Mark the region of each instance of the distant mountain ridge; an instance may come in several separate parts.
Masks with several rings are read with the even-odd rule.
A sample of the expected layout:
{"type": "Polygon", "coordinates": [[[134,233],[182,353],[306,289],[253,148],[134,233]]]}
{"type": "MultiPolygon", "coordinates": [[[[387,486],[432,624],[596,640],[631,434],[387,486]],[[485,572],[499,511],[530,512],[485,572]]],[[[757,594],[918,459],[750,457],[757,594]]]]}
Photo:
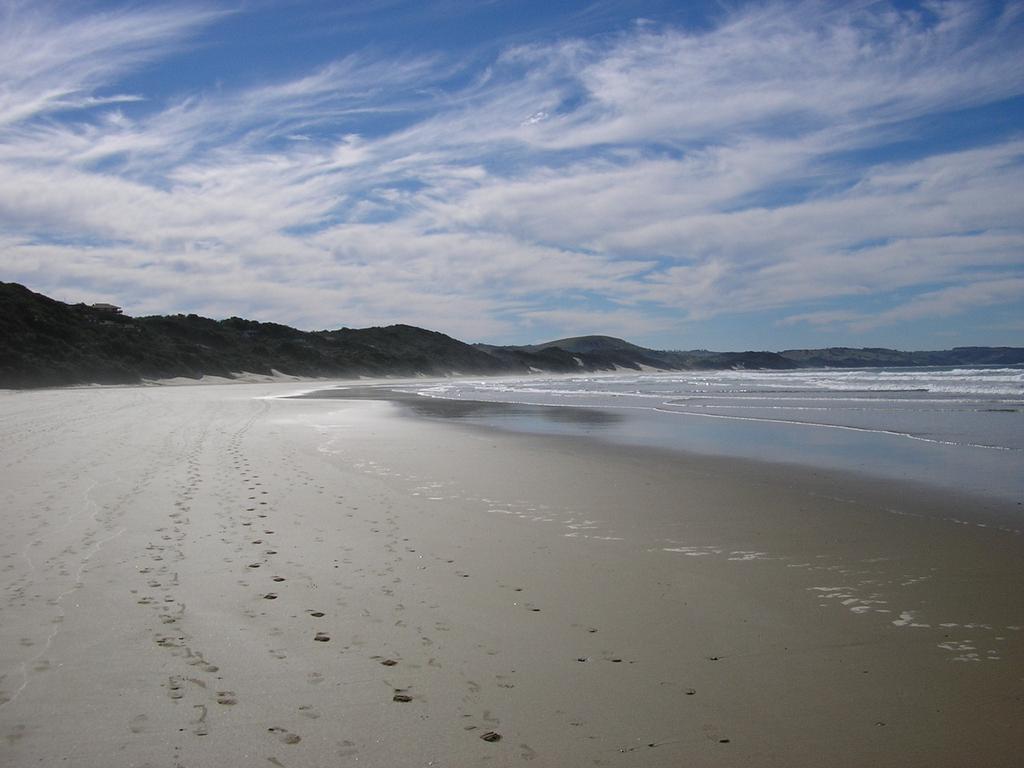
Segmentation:
{"type": "Polygon", "coordinates": [[[842,367],[1010,364],[1024,363],[1024,347],[967,347],[931,352],[904,352],[896,350],[835,348],[773,352],[660,351],[648,349],[614,337],[593,335],[561,339],[541,344],[520,346],[470,345],[440,333],[406,325],[307,332],[274,323],[263,323],[234,317],[219,321],[193,315],[128,317],[109,305],[71,305],[40,295],[17,283],[0,283],[0,388],[137,383],[142,380],[211,375],[230,377],[241,372],[269,374],[274,370],[303,377],[418,376],[527,374],[533,372],[562,373],[652,369],[677,370],[749,368],[779,370],[810,367],[842,367]]]}
{"type": "Polygon", "coordinates": [[[561,339],[536,345],[512,347],[476,346],[499,356],[566,352],[584,361],[586,365],[604,369],[617,366],[635,369],[644,366],[668,370],[717,370],[737,368],[777,370],[808,368],[907,367],[966,365],[1011,365],[1024,363],[1024,348],[1006,347],[962,347],[939,351],[904,351],[882,348],[860,348],[836,347],[817,349],[796,349],[779,352],[756,351],[738,352],[716,352],[707,350],[663,351],[648,349],[614,337],[594,335],[561,339]]]}
{"type": "Polygon", "coordinates": [[[883,348],[853,348],[839,347],[820,349],[788,350],[779,353],[803,367],[896,367],[970,365],[1010,365],[1022,363],[1021,348],[1007,347],[983,347],[969,346],[940,351],[923,351],[907,352],[883,348]]]}

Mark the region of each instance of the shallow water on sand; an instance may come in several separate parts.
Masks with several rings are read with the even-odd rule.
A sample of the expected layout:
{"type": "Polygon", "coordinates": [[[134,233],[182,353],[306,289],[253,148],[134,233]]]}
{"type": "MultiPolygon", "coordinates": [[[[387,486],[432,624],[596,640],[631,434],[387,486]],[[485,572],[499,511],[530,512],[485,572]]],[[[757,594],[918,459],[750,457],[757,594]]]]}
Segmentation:
{"type": "Polygon", "coordinates": [[[1024,500],[1024,367],[953,369],[873,369],[781,372],[747,371],[629,374],[460,380],[400,387],[425,398],[416,408],[421,414],[456,418],[516,431],[562,434],[587,434],[616,442],[856,471],[881,477],[907,479],[1014,501],[1024,500]],[[444,407],[431,409],[430,399],[447,401],[444,407]]]}

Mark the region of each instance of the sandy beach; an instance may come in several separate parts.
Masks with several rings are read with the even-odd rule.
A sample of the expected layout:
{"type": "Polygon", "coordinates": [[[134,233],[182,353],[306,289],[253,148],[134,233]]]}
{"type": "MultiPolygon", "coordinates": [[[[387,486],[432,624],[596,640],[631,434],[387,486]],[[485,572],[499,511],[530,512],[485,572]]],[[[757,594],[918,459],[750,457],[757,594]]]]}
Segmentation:
{"type": "Polygon", "coordinates": [[[1020,506],[800,467],[611,446],[576,438],[511,434],[407,415],[393,402],[279,399],[303,386],[288,382],[200,386],[103,388],[0,393],[3,539],[0,543],[0,765],[9,766],[502,766],[1018,766],[1024,741],[1024,515],[1020,506]]]}

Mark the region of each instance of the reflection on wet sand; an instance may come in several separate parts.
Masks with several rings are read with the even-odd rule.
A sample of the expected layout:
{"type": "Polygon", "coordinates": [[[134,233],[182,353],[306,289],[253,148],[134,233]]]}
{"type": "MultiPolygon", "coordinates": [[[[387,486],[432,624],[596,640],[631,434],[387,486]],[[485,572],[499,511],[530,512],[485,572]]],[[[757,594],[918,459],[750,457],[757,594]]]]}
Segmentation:
{"type": "Polygon", "coordinates": [[[431,398],[385,387],[354,387],[339,389],[320,390],[296,396],[300,398],[331,399],[384,400],[395,403],[421,417],[452,419],[474,418],[478,419],[497,418],[536,419],[560,424],[590,427],[609,426],[623,421],[622,415],[600,409],[565,406],[554,407],[485,401],[431,398]]]}

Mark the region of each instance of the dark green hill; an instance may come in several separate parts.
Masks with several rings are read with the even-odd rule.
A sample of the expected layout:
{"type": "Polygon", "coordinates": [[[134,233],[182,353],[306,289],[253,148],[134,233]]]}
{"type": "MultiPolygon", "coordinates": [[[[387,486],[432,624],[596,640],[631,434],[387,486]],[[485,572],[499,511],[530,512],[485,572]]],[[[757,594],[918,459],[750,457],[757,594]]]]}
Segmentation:
{"type": "Polygon", "coordinates": [[[579,354],[634,352],[641,353],[646,353],[651,351],[619,338],[600,335],[583,336],[560,339],[540,344],[520,347],[527,350],[542,350],[556,347],[566,351],[579,354]]]}
{"type": "Polygon", "coordinates": [[[465,343],[439,333],[403,325],[377,328],[306,332],[281,325],[234,318],[217,321],[191,314],[134,318],[80,304],[70,305],[55,301],[14,283],[0,283],[0,387],[16,388],[94,383],[134,383],[143,378],[198,377],[206,374],[228,376],[241,371],[268,374],[274,369],[291,375],[345,377],[399,375],[442,375],[455,372],[479,374],[527,372],[524,366],[511,366],[465,343]]]}
{"type": "Polygon", "coordinates": [[[611,371],[621,368],[641,370],[645,367],[663,369],[677,369],[685,366],[673,358],[673,354],[646,349],[617,338],[605,336],[585,336],[558,340],[537,345],[502,347],[481,345],[477,347],[510,363],[515,362],[535,368],[554,372],[611,371]]]}

